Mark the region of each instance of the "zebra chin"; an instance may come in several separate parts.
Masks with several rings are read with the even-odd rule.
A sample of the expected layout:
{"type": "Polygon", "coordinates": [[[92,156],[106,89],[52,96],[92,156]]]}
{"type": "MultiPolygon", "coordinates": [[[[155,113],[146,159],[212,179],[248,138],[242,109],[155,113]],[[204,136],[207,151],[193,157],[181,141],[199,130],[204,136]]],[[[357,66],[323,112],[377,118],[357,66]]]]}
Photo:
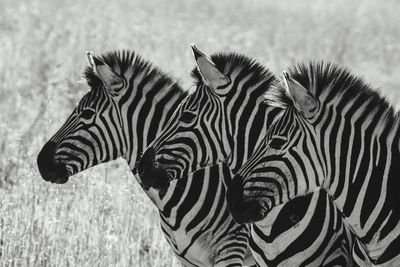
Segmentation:
{"type": "Polygon", "coordinates": [[[37,159],[37,163],[39,171],[43,179],[49,182],[59,184],[63,184],[67,182],[70,175],[65,164],[59,163],[54,160],[55,151],[57,146],[52,142],[47,142],[44,146],[38,155],[37,159]]]}
{"type": "Polygon", "coordinates": [[[251,223],[260,221],[265,218],[269,210],[262,201],[253,199],[248,200],[244,198],[243,191],[242,178],[236,175],[233,179],[227,191],[227,196],[228,208],[233,218],[236,222],[240,224],[247,223],[251,223]]]}

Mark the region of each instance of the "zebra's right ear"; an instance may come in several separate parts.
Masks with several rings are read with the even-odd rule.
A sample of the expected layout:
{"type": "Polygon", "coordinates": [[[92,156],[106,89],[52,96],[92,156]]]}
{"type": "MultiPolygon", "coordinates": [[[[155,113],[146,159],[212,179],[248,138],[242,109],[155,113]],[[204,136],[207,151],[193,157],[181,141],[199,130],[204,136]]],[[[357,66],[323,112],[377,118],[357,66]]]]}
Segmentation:
{"type": "Polygon", "coordinates": [[[96,75],[100,78],[107,89],[111,89],[112,85],[114,85],[122,83],[122,80],[120,76],[113,71],[111,67],[101,60],[96,57],[92,51],[87,51],[86,54],[87,60],[89,65],[93,70],[96,75]]]}
{"type": "Polygon", "coordinates": [[[86,51],[86,59],[89,66],[90,67],[93,69],[95,68],[94,61],[94,53],[91,51],[86,51]]]}
{"type": "Polygon", "coordinates": [[[230,79],[216,68],[215,64],[209,59],[206,55],[196,48],[194,44],[191,44],[192,51],[196,62],[197,67],[202,77],[204,83],[209,87],[215,90],[219,94],[225,94],[224,90],[230,83],[230,79]]]}

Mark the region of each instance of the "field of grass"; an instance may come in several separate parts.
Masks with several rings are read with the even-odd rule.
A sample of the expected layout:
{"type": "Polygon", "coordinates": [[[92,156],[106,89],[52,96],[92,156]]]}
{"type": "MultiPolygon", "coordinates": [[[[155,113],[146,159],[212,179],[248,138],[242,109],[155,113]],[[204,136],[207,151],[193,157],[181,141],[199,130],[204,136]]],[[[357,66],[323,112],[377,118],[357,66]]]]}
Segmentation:
{"type": "Polygon", "coordinates": [[[95,0],[62,1],[58,0],[0,0],[0,266],[179,266],[178,262],[170,250],[159,229],[157,212],[135,181],[124,162],[120,160],[91,169],[73,177],[66,185],[48,184],[41,179],[36,166],[36,156],[44,142],[58,129],[79,99],[87,90],[86,86],[77,82],[85,65],[85,50],[91,50],[99,54],[108,50],[126,48],[133,49],[181,81],[186,88],[192,85],[189,73],[193,65],[189,44],[194,41],[204,52],[237,51],[255,57],[278,74],[297,61],[312,59],[332,60],[350,68],[387,94],[394,105],[400,104],[400,2],[396,0],[378,1],[371,0],[307,1],[285,0],[278,1],[184,0],[173,1],[151,0],[146,1],[130,0],[115,1],[95,0]]]}

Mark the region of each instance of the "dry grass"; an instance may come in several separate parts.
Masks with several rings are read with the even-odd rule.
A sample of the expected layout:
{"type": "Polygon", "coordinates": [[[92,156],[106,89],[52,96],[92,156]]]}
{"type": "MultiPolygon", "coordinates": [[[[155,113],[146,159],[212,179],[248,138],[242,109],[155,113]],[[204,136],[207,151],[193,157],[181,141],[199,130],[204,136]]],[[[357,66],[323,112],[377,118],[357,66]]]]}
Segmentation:
{"type": "Polygon", "coordinates": [[[85,172],[73,178],[67,185],[57,186],[43,182],[36,168],[36,156],[41,146],[58,128],[86,90],[85,86],[77,83],[85,63],[84,52],[89,49],[99,53],[111,49],[132,48],[181,80],[184,86],[188,87],[192,84],[188,74],[193,65],[189,44],[194,41],[205,52],[222,51],[239,51],[255,57],[277,73],[297,61],[305,59],[323,59],[336,61],[351,68],[389,95],[394,104],[400,104],[400,16],[400,4],[397,0],[380,1],[298,1],[294,0],[272,1],[202,1],[187,0],[171,1],[112,1],[98,0],[68,2],[59,0],[0,0],[0,262],[1,266],[172,266],[178,264],[163,238],[158,225],[157,212],[137,185],[122,161],[111,163],[85,172]]]}

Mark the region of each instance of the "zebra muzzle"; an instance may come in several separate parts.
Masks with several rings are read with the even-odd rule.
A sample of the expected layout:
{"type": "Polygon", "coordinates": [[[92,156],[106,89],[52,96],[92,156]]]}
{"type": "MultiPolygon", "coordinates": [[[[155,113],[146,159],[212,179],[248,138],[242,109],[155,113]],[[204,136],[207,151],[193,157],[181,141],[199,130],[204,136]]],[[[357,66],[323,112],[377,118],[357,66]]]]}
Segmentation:
{"type": "Polygon", "coordinates": [[[259,200],[255,199],[245,199],[244,194],[244,190],[242,182],[243,180],[241,176],[235,175],[231,183],[228,188],[227,192],[227,196],[228,208],[234,220],[239,224],[256,222],[261,220],[268,214],[268,210],[259,200]]]}
{"type": "Polygon", "coordinates": [[[52,183],[62,184],[67,182],[69,177],[69,173],[64,164],[57,163],[54,159],[56,150],[56,144],[52,142],[47,142],[42,149],[38,155],[37,159],[37,163],[39,171],[43,179],[52,183]]]}
{"type": "Polygon", "coordinates": [[[167,171],[162,168],[155,166],[155,150],[151,147],[149,147],[142,156],[139,161],[138,167],[137,168],[141,183],[143,188],[147,190],[151,187],[160,191],[165,192],[170,184],[170,175],[168,175],[167,171]]]}

